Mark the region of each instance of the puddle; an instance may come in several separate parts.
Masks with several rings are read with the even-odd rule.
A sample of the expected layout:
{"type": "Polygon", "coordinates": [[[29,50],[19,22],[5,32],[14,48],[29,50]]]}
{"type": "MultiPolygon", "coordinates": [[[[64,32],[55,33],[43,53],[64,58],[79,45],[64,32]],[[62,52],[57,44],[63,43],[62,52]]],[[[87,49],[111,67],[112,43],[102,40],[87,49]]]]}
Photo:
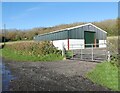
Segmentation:
{"type": "Polygon", "coordinates": [[[11,80],[15,79],[15,78],[11,73],[11,72],[8,67],[6,67],[4,63],[0,63],[0,69],[2,69],[2,71],[0,71],[0,74],[2,74],[2,91],[9,91],[9,85],[11,80]]]}

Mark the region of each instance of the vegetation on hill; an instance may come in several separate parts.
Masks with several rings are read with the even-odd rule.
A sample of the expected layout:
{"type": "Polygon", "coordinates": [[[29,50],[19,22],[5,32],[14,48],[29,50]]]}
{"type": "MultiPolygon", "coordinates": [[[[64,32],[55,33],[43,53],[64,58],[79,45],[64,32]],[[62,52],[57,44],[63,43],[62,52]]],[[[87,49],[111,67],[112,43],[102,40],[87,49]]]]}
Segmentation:
{"type": "MultiPolygon", "coordinates": [[[[1,32],[0,37],[1,41],[5,40],[4,39],[5,37],[6,41],[10,41],[25,40],[32,40],[35,35],[46,33],[51,32],[53,31],[62,29],[76,26],[83,24],[85,24],[85,22],[76,22],[78,23],[67,24],[63,24],[51,27],[39,27],[31,29],[26,30],[10,29],[6,29],[5,34],[2,34],[1,32]]],[[[118,35],[118,20],[120,19],[113,19],[109,20],[105,20],[100,22],[91,22],[94,24],[99,27],[108,32],[108,36],[114,36],[118,35]]]]}

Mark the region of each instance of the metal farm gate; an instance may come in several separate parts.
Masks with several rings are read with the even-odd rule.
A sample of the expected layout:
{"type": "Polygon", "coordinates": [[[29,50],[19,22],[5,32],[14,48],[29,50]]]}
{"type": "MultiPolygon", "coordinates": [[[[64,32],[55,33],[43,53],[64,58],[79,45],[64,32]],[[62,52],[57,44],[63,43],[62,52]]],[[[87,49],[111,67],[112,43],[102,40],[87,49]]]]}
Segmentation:
{"type": "Polygon", "coordinates": [[[82,47],[80,48],[82,49],[78,49],[81,47],[78,46],[82,46],[83,46],[84,45],[73,44],[70,45],[70,51],[72,52],[72,56],[71,59],[80,60],[91,61],[95,61],[99,62],[107,60],[108,55],[107,44],[104,43],[104,47],[105,46],[107,46],[102,48],[96,47],[94,46],[98,46],[103,45],[103,44],[95,44],[97,45],[93,44],[84,44],[85,47],[86,46],[90,46],[92,47],[87,47],[83,49],[82,48],[82,47]]]}

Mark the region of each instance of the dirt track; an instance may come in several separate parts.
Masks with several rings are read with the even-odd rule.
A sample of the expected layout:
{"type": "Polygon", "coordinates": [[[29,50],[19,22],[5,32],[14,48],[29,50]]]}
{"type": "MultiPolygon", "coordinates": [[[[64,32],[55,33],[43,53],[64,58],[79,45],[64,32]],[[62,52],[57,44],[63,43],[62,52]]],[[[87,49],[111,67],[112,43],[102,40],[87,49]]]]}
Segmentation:
{"type": "Polygon", "coordinates": [[[108,89],[103,87],[99,85],[94,84],[89,80],[84,77],[86,73],[95,67],[97,63],[89,62],[68,61],[50,62],[12,62],[4,60],[3,60],[6,66],[9,67],[9,68],[14,76],[17,78],[13,80],[12,80],[10,84],[10,88],[8,88],[12,91],[103,91],[107,90],[108,92],[108,89]]]}

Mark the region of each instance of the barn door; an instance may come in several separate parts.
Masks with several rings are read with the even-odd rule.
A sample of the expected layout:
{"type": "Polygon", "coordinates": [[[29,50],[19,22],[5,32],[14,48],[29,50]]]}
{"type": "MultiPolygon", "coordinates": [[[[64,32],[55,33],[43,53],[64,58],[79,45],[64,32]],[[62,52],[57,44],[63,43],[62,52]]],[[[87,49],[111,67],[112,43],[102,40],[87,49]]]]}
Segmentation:
{"type": "MultiPolygon", "coordinates": [[[[95,38],[95,32],[85,31],[84,34],[85,44],[94,44],[95,38]]],[[[85,45],[85,47],[92,47],[92,45],[85,45]]]]}

